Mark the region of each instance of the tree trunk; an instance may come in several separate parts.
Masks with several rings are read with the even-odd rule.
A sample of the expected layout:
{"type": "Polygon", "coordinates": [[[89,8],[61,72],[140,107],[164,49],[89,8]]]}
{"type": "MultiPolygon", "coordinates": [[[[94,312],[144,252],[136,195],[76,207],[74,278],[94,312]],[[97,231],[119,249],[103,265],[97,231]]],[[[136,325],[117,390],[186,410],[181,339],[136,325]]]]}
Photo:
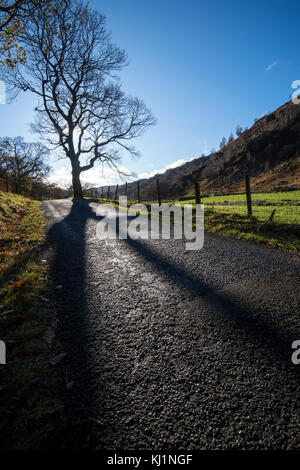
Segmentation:
{"type": "Polygon", "coordinates": [[[80,179],[80,172],[79,163],[77,162],[72,162],[72,181],[74,198],[81,198],[83,197],[81,184],[80,179]]]}

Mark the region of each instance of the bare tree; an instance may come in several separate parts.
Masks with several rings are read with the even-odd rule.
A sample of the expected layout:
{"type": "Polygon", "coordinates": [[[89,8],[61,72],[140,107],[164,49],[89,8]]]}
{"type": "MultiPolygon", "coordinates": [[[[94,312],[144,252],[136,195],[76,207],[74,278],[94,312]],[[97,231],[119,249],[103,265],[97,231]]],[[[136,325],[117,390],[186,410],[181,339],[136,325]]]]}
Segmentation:
{"type": "Polygon", "coordinates": [[[9,165],[9,160],[6,153],[4,148],[0,145],[0,180],[4,181],[5,183],[5,188],[8,193],[9,190],[9,175],[8,171],[9,165]]]}
{"type": "Polygon", "coordinates": [[[229,144],[234,141],[234,137],[232,133],[229,135],[229,136],[227,144],[229,144]]]}
{"type": "Polygon", "coordinates": [[[47,181],[37,180],[31,180],[31,186],[30,195],[36,199],[41,199],[39,200],[48,199],[55,199],[64,198],[69,196],[68,192],[63,188],[53,183],[48,183],[47,181]]]}
{"type": "Polygon", "coordinates": [[[241,136],[243,132],[243,128],[241,126],[237,125],[236,128],[236,133],[237,137],[240,137],[241,136]]]}
{"type": "Polygon", "coordinates": [[[141,135],[147,127],[156,123],[150,111],[141,100],[124,94],[115,75],[128,61],[125,52],[112,44],[111,39],[105,28],[105,18],[80,2],[65,1],[57,17],[44,15],[40,8],[35,9],[28,29],[24,33],[22,42],[28,51],[26,64],[20,64],[14,72],[6,74],[6,81],[12,92],[25,91],[29,90],[40,97],[40,103],[36,109],[37,116],[33,128],[55,148],[60,148],[65,156],[70,159],[72,170],[72,183],[75,197],[82,197],[80,178],[81,172],[91,169],[97,161],[117,169],[120,158],[119,150],[124,149],[136,156],[138,152],[127,142],[141,135]],[[80,160],[85,156],[85,164],[80,160]]]}
{"type": "Polygon", "coordinates": [[[26,143],[22,137],[18,137],[12,138],[7,137],[3,138],[0,138],[0,152],[1,158],[5,163],[5,170],[11,181],[17,193],[21,193],[25,188],[26,184],[35,181],[39,181],[49,173],[50,167],[44,163],[46,161],[49,155],[49,151],[41,142],[30,143],[26,143]]]}
{"type": "Polygon", "coordinates": [[[227,138],[223,137],[220,142],[219,147],[221,149],[226,146],[226,139],[227,138]]]}

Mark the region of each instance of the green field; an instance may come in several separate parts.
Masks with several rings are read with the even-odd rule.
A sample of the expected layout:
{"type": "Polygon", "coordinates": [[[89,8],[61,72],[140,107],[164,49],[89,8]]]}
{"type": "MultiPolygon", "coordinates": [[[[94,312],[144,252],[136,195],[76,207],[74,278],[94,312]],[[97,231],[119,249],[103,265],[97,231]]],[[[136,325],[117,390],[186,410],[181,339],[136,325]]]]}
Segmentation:
{"type": "MultiPolygon", "coordinates": [[[[271,206],[253,206],[253,216],[257,221],[262,222],[268,222],[269,219],[274,209],[277,210],[276,211],[273,217],[273,223],[286,224],[300,224],[300,206],[271,206]]],[[[214,205],[213,210],[211,206],[207,207],[207,209],[210,209],[217,213],[247,215],[247,206],[236,206],[214,205]]]]}
{"type": "MultiPolygon", "coordinates": [[[[265,203],[265,204],[284,205],[295,204],[300,203],[300,189],[295,191],[280,192],[262,193],[252,193],[252,201],[253,205],[265,203]]],[[[246,194],[226,195],[214,195],[206,196],[201,199],[201,202],[205,203],[214,204],[221,204],[225,202],[233,203],[240,202],[242,203],[246,202],[246,194]]],[[[191,200],[180,201],[181,204],[188,203],[194,203],[194,199],[189,199],[191,200]]]]}
{"type": "MultiPolygon", "coordinates": [[[[255,219],[260,222],[268,222],[268,221],[274,209],[275,211],[272,222],[282,224],[300,224],[300,190],[295,191],[266,193],[252,193],[252,214],[255,219]]],[[[238,195],[229,195],[203,197],[201,201],[206,209],[214,212],[218,214],[238,215],[247,216],[246,194],[240,194],[238,195]]],[[[191,199],[184,201],[177,201],[175,202],[182,205],[189,203],[194,204],[195,200],[191,199]]]]}
{"type": "MultiPolygon", "coordinates": [[[[300,190],[295,191],[266,193],[252,193],[252,218],[248,218],[247,211],[246,198],[246,194],[214,196],[203,197],[201,202],[204,204],[205,215],[204,224],[207,231],[215,232],[221,235],[236,237],[260,243],[265,243],[291,251],[296,252],[300,252],[300,190]],[[273,219],[270,222],[270,217],[274,209],[273,219]]],[[[181,201],[175,201],[178,205],[191,204],[195,205],[195,199],[181,201]]],[[[111,202],[118,207],[118,201],[108,201],[104,199],[97,199],[98,202],[103,203],[111,202]]],[[[128,201],[129,206],[137,201],[128,201]]],[[[150,209],[150,203],[146,206],[150,209]]],[[[174,203],[170,201],[170,205],[174,203]]]]}

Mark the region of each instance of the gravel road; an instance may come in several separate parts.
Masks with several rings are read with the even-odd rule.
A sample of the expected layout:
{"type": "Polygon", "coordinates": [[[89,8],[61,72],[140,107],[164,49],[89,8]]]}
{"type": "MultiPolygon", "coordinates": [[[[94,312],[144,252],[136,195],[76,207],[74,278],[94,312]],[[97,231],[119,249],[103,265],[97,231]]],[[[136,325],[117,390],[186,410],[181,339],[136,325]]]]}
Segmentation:
{"type": "Polygon", "coordinates": [[[291,343],[300,337],[299,302],[299,257],[268,247],[206,233],[204,247],[201,251],[186,251],[183,240],[99,240],[96,236],[96,225],[101,216],[95,214],[98,204],[65,200],[45,201],[43,207],[47,222],[47,238],[49,242],[49,274],[55,288],[59,322],[56,332],[66,354],[59,366],[69,385],[63,395],[66,407],[75,423],[85,424],[81,442],[82,447],[98,449],[277,449],[300,448],[300,366],[293,365],[291,343]]]}

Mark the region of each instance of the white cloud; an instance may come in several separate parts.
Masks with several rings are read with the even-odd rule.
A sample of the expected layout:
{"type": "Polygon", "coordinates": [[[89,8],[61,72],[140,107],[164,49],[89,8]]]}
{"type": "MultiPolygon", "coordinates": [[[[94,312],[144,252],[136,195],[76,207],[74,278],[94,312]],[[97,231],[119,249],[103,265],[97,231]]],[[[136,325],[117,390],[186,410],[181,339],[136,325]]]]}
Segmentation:
{"type": "Polygon", "coordinates": [[[161,174],[168,170],[169,169],[177,168],[177,167],[182,165],[187,162],[185,161],[187,160],[181,159],[178,160],[168,165],[164,168],[159,170],[153,170],[152,172],[148,173],[142,173],[138,175],[138,179],[140,179],[149,178],[154,176],[157,174],[161,174]]]}
{"type": "MultiPolygon", "coordinates": [[[[96,186],[98,187],[108,185],[113,185],[121,182],[120,176],[116,170],[109,168],[96,167],[85,172],[81,173],[81,181],[84,183],[88,183],[92,186],[96,186]]],[[[127,175],[127,177],[130,177],[131,173],[128,169],[122,166],[117,167],[121,173],[127,175]]]]}
{"type": "Polygon", "coordinates": [[[276,66],[279,65],[280,62],[277,60],[267,66],[265,70],[265,71],[269,71],[276,66]]]}
{"type": "MultiPolygon", "coordinates": [[[[81,173],[81,182],[90,184],[92,186],[98,186],[96,187],[118,184],[121,180],[119,174],[114,170],[110,168],[95,167],[87,171],[81,173]]],[[[71,184],[71,170],[66,166],[62,166],[53,170],[50,175],[47,179],[50,183],[55,183],[63,187],[65,187],[71,184]]],[[[120,166],[119,170],[129,176],[131,172],[127,168],[120,166]]]]}
{"type": "Polygon", "coordinates": [[[51,170],[50,176],[47,177],[48,182],[57,184],[62,187],[64,187],[71,184],[71,174],[70,169],[69,169],[65,166],[57,168],[55,168],[52,172],[51,170]]]}
{"type": "MultiPolygon", "coordinates": [[[[82,173],[80,178],[82,183],[87,183],[91,185],[91,187],[98,187],[119,184],[123,182],[117,172],[110,168],[98,166],[82,173]]],[[[47,179],[51,183],[55,183],[62,187],[66,187],[71,185],[71,169],[66,165],[55,168],[47,179]]],[[[161,174],[170,169],[175,168],[187,162],[187,160],[180,159],[163,168],[163,169],[154,170],[148,173],[142,173],[138,175],[138,179],[148,178],[157,174],[161,174]]],[[[127,175],[128,180],[132,179],[130,170],[120,165],[119,170],[127,175]]]]}

